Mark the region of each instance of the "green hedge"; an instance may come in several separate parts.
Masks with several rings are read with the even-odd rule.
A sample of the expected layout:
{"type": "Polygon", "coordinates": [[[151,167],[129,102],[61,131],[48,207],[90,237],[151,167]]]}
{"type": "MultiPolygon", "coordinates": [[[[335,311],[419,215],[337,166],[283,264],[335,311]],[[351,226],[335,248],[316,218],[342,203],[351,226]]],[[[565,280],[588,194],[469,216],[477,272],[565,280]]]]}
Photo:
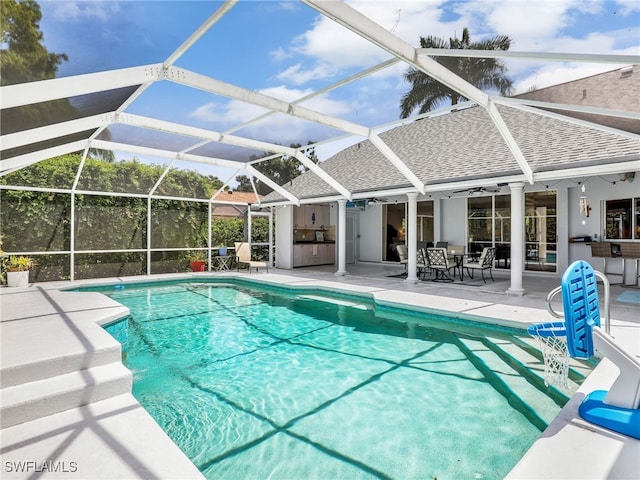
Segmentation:
{"type": "MultiPolygon", "coordinates": [[[[151,204],[150,226],[147,199],[139,197],[77,194],[75,198],[75,251],[146,249],[148,228],[151,228],[151,247],[155,249],[176,248],[203,248],[208,246],[208,204],[204,202],[152,198],[151,204]]],[[[5,251],[47,253],[71,250],[71,194],[3,189],[0,193],[0,233],[3,238],[5,251]]],[[[164,170],[164,166],[143,164],[135,161],[109,163],[94,159],[86,159],[77,189],[108,192],[148,193],[164,170]]],[[[40,162],[0,178],[0,184],[11,185],[70,189],[81,161],[80,155],[72,154],[40,162]]],[[[75,275],[80,278],[144,274],[147,268],[145,254],[138,252],[111,252],[99,254],[76,254],[75,275]]],[[[209,199],[222,184],[217,178],[202,175],[194,171],[172,170],[165,178],[155,194],[162,195],[209,199]]],[[[69,278],[69,254],[53,255],[37,255],[38,266],[32,274],[32,281],[56,280],[69,278]]],[[[247,237],[244,219],[213,219],[213,233],[212,246],[230,245],[247,237]]],[[[153,273],[184,271],[188,266],[183,252],[153,252],[151,269],[153,273]]],[[[254,239],[264,236],[262,218],[254,222],[254,239]]]]}

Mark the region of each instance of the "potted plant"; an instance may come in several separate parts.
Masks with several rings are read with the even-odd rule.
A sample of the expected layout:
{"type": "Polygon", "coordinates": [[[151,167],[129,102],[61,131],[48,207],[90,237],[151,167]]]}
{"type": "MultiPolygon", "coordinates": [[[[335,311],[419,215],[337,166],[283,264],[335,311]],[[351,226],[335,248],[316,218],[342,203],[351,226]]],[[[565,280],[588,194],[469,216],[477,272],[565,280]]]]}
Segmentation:
{"type": "Polygon", "coordinates": [[[7,276],[7,286],[12,287],[18,287],[27,286],[29,282],[29,271],[35,264],[34,260],[30,257],[26,256],[17,256],[9,256],[6,266],[7,276]]]}
{"type": "Polygon", "coordinates": [[[206,257],[204,252],[200,250],[195,250],[187,253],[187,259],[189,260],[192,271],[196,272],[200,272],[205,271],[206,261],[206,257]]]}

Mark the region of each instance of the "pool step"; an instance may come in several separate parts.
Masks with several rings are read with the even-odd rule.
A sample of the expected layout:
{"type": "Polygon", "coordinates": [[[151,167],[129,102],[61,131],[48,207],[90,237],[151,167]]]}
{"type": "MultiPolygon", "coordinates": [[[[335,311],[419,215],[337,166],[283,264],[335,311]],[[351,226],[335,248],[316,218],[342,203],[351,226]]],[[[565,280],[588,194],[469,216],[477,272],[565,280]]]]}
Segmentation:
{"type": "MultiPolygon", "coordinates": [[[[81,370],[110,364],[121,361],[122,356],[120,344],[109,336],[107,340],[108,344],[97,347],[93,345],[89,346],[89,351],[71,351],[64,355],[56,353],[52,355],[42,355],[34,359],[27,359],[10,366],[2,367],[0,388],[7,388],[27,383],[67,374],[81,370]]],[[[95,324],[94,328],[102,329],[95,324]]],[[[104,332],[105,336],[109,334],[104,332]]]]}
{"type": "Polygon", "coordinates": [[[1,389],[0,394],[0,428],[5,428],[78,407],[119,395],[131,393],[132,384],[132,373],[118,360],[118,362],[97,366],[1,389]]]}
{"type": "MultiPolygon", "coordinates": [[[[505,398],[540,428],[546,427],[557,414],[559,406],[567,399],[565,393],[544,385],[542,361],[523,348],[515,346],[508,340],[497,338],[488,338],[488,343],[479,340],[461,339],[461,343],[468,349],[468,356],[472,356],[474,362],[483,367],[490,383],[505,396],[505,398]],[[536,394],[535,390],[543,391],[548,394],[544,396],[536,394]],[[526,401],[522,399],[535,399],[535,404],[530,400],[526,401]]],[[[574,390],[578,386],[570,385],[574,390]]]]}
{"type": "Polygon", "coordinates": [[[98,324],[105,324],[127,316],[130,310],[111,299],[95,292],[80,293],[30,289],[18,295],[2,294],[1,312],[2,348],[0,352],[0,388],[6,388],[115,362],[121,362],[121,345],[98,324]]]}

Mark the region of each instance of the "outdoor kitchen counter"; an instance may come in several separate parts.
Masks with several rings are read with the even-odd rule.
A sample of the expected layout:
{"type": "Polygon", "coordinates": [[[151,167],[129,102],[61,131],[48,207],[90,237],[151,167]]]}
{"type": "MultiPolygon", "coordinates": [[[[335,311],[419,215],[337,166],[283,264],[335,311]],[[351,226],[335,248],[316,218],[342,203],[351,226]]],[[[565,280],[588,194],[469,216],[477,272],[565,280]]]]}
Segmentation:
{"type": "Polygon", "coordinates": [[[318,265],[335,264],[335,241],[329,241],[317,242],[315,241],[305,241],[301,242],[295,242],[293,247],[293,267],[312,266],[318,265]]]}

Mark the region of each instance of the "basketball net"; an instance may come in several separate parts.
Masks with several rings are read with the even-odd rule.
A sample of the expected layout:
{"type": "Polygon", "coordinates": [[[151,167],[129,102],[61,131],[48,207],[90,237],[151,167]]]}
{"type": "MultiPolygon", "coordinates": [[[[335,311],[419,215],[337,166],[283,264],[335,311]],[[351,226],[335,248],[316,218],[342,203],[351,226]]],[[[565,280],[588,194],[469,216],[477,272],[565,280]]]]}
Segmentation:
{"type": "Polygon", "coordinates": [[[536,335],[539,347],[542,353],[544,362],[544,380],[546,386],[552,385],[562,389],[568,389],[569,355],[565,336],[558,336],[552,335],[546,336],[536,335]]]}

